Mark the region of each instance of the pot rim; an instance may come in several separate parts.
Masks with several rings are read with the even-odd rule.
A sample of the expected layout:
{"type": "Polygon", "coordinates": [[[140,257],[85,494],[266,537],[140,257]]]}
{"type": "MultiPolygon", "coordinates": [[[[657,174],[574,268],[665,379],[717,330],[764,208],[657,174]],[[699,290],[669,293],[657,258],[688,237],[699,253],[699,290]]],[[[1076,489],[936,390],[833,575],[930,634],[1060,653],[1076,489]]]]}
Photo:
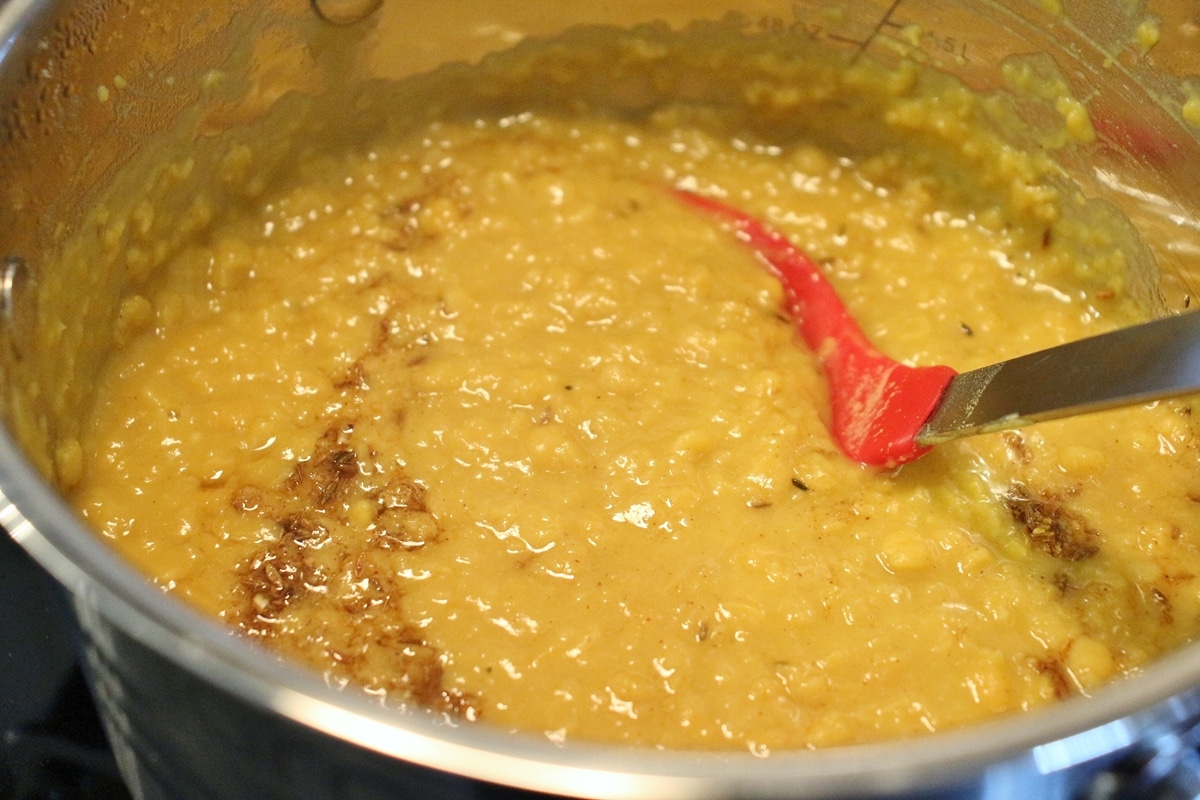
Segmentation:
{"type": "Polygon", "coordinates": [[[313,673],[292,665],[161,590],[109,548],[26,462],[7,431],[0,430],[0,525],[74,596],[77,614],[97,613],[165,658],[248,703],[357,746],[396,759],[482,781],[543,792],[616,800],[639,798],[708,798],[752,793],[758,796],[838,796],[911,790],[964,780],[1002,762],[1034,774],[1049,774],[1120,751],[1200,715],[1200,642],[1182,647],[1134,674],[1099,689],[1093,696],[1068,699],[1049,707],[909,739],[758,756],[748,751],[667,751],[583,742],[562,745],[534,735],[514,733],[482,723],[452,724],[423,711],[386,709],[364,695],[331,687],[313,673]]]}
{"type": "MultiPolygon", "coordinates": [[[[316,674],[289,663],[163,591],[116,554],[37,473],[7,431],[0,427],[0,525],[69,591],[87,632],[87,617],[96,613],[174,664],[250,704],[362,748],[389,757],[466,777],[532,791],[609,800],[656,798],[682,800],[748,795],[764,797],[846,797],[938,787],[971,778],[1000,763],[1034,774],[1050,774],[1119,752],[1200,716],[1200,641],[1186,645],[1128,676],[1098,689],[1093,696],[1073,698],[1043,708],[914,738],[809,751],[776,752],[765,758],[743,751],[666,751],[582,742],[558,745],[543,737],[480,724],[452,724],[419,710],[389,710],[362,694],[330,687],[316,674]]],[[[53,3],[45,0],[0,0],[0,64],[12,57],[23,32],[53,3]]]]}

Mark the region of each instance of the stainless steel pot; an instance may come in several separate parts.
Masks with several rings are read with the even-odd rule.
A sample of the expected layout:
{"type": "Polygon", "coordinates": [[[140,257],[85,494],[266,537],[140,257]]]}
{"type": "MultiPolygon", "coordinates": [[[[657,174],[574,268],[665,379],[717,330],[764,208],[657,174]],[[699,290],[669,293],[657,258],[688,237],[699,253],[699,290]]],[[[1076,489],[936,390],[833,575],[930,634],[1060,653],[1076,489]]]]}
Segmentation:
{"type": "MultiPolygon", "coordinates": [[[[144,263],[118,257],[139,234],[195,224],[194,188],[224,180],[222,153],[267,131],[301,145],[315,127],[330,135],[356,113],[345,85],[362,76],[398,78],[509,46],[524,35],[553,35],[572,25],[719,19],[750,34],[815,39],[865,58],[912,58],[955,74],[982,93],[1008,90],[1001,65],[1013,57],[1060,77],[1098,122],[1099,137],[1057,150],[1066,173],[1095,209],[1120,209],[1145,236],[1135,282],[1147,303],[1161,309],[1188,306],[1200,247],[1200,143],[1188,118],[1200,121],[1200,85],[1187,80],[1200,45],[1200,23],[1185,0],[1156,5],[1151,16],[1125,2],[1006,5],[990,2],[864,0],[835,10],[799,0],[672,0],[599,3],[372,0],[160,0],[156,2],[7,0],[0,8],[0,291],[3,431],[0,435],[0,524],[70,590],[79,619],[86,667],[126,779],[141,798],[492,797],[544,793],[597,798],[677,798],[883,796],[1004,796],[1030,790],[1042,797],[1106,797],[1118,789],[1193,788],[1191,729],[1200,721],[1200,643],[1181,650],[1090,698],[1069,701],[1051,709],[909,741],[756,757],[747,753],[661,752],[548,742],[472,725],[452,726],[418,711],[392,713],[281,662],[157,591],[84,528],[54,488],[75,457],[72,444],[94,371],[111,340],[120,286],[162,255],[146,253],[144,263]],[[148,192],[157,197],[154,216],[137,212],[137,199],[148,192]],[[74,246],[90,247],[91,259],[62,258],[74,246]]],[[[1028,142],[1037,144],[1051,110],[1045,96],[1013,99],[1028,142]]],[[[287,167],[283,157],[254,165],[261,173],[287,167]]]]}

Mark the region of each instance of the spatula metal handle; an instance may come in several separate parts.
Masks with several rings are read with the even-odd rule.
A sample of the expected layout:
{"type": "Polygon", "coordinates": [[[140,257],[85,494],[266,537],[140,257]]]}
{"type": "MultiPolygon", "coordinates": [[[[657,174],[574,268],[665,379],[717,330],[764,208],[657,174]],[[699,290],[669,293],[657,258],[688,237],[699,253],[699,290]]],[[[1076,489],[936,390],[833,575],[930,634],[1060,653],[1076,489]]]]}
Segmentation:
{"type": "Polygon", "coordinates": [[[1018,427],[1061,417],[1151,401],[1200,391],[1200,313],[1190,312],[1148,322],[1030,354],[956,376],[949,385],[938,408],[918,433],[917,442],[925,446],[980,432],[1018,427]]]}

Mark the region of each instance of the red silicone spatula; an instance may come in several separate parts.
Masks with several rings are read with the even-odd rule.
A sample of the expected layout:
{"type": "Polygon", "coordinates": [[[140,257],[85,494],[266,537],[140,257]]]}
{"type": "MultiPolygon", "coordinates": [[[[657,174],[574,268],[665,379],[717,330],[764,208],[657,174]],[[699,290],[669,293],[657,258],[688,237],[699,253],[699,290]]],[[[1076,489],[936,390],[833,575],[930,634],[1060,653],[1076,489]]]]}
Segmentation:
{"type": "Polygon", "coordinates": [[[916,433],[932,414],[955,371],[947,366],[911,367],[892,360],[873,348],[816,264],[786,238],[749,215],[716,200],[678,189],[679,198],[729,223],[741,240],[745,241],[780,280],[785,290],[785,305],[808,347],[819,357],[829,384],[832,409],[832,433],[845,454],[866,464],[884,466],[913,460],[927,450],[915,442],[916,433]]]}
{"type": "Polygon", "coordinates": [[[961,374],[946,366],[910,367],[888,358],[870,344],[814,261],[780,234],[749,215],[719,201],[683,190],[674,190],[681,200],[724,221],[783,283],[786,306],[804,340],[820,360],[829,385],[834,439],[849,457],[872,466],[895,466],[918,458],[934,444],[962,436],[1200,391],[1200,314],[1190,313],[1166,318],[1078,341],[961,374]]]}

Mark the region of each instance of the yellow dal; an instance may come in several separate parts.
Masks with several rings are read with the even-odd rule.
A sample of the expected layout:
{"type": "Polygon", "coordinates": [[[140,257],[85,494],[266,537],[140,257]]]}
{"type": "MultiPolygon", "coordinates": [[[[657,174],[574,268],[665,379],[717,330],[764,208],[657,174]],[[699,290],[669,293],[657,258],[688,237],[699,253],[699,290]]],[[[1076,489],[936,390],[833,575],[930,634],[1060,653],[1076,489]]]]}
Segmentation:
{"type": "Polygon", "coordinates": [[[758,753],[909,736],[1046,704],[1096,687],[1195,635],[1200,619],[1196,431],[1190,403],[1168,403],[952,443],[895,472],[850,463],[830,440],[824,379],[780,311],[781,289],[743,245],[665,190],[675,184],[718,195],[770,221],[818,260],[879,348],[912,363],[946,363],[963,370],[1134,321],[1117,277],[1090,274],[1079,242],[1007,219],[1002,208],[962,206],[953,180],[925,173],[894,153],[852,160],[807,144],[768,145],[703,131],[667,111],[640,125],[605,116],[538,114],[433,123],[362,152],[308,160],[290,184],[181,252],[160,285],[123,301],[119,349],[102,384],[73,501],[91,523],[164,588],[280,652],[384,698],[562,740],[597,740],[676,748],[748,748],[758,753]]]}

